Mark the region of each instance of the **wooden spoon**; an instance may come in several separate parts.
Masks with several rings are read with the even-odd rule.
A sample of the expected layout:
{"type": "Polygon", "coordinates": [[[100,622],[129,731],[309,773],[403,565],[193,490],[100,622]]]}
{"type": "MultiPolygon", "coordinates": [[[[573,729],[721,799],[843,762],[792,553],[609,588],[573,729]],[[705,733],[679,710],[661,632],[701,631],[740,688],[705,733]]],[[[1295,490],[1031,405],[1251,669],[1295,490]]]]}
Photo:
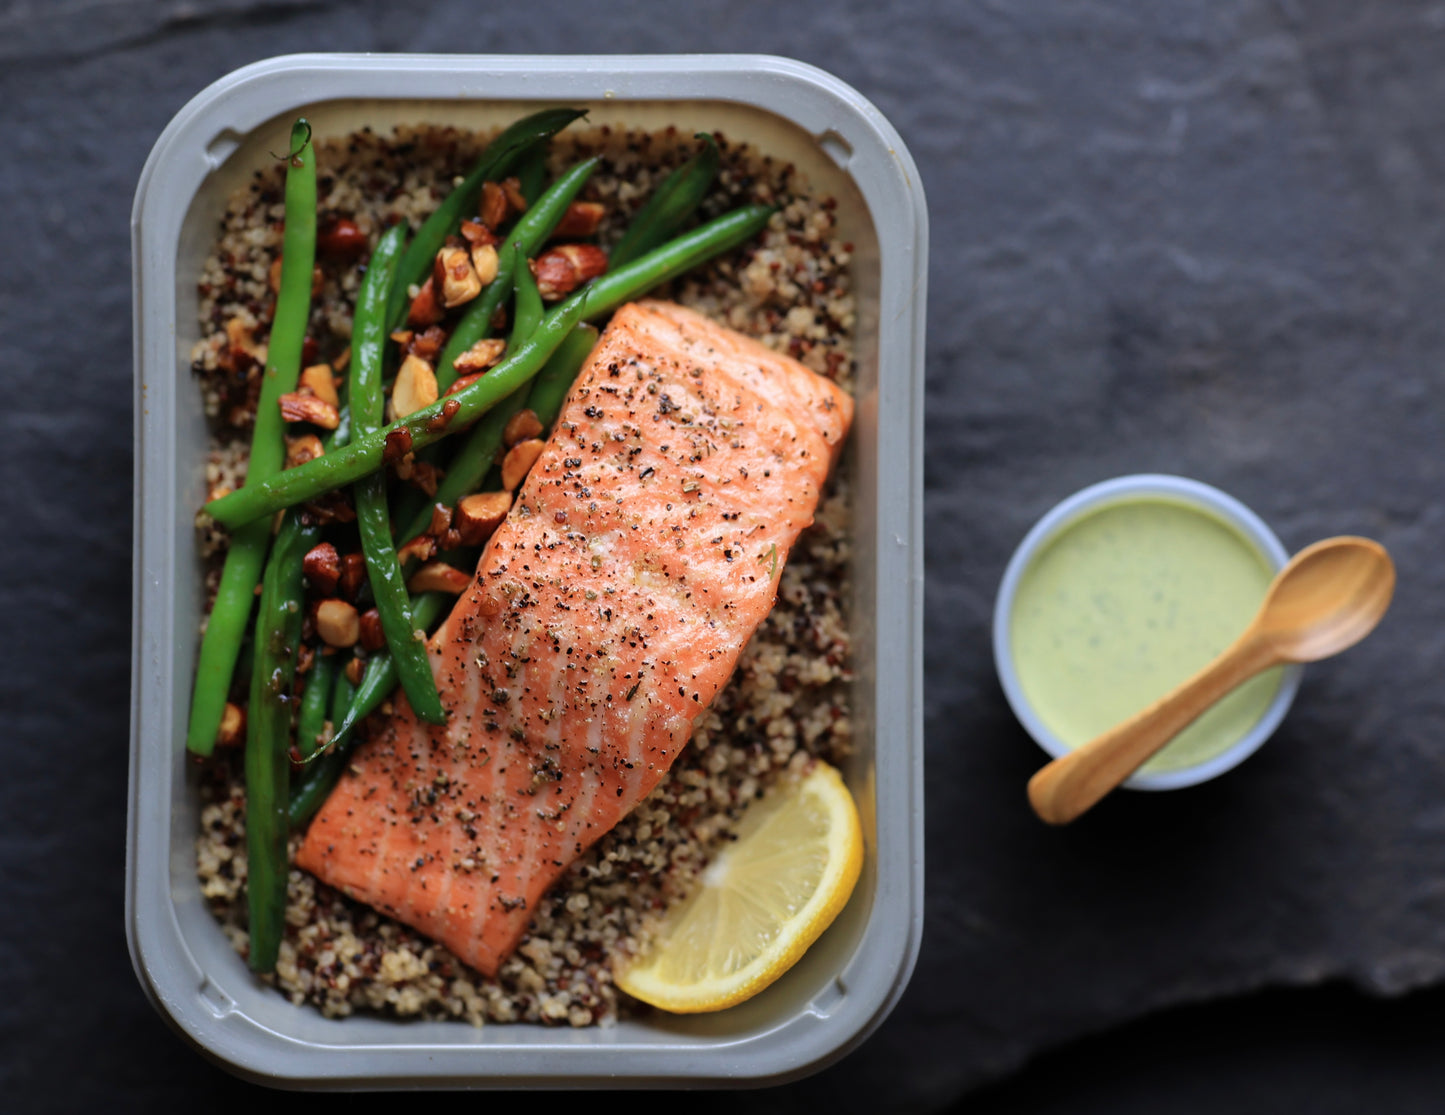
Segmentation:
{"type": "Polygon", "coordinates": [[[1242,683],[1276,664],[1314,662],[1349,648],[1371,632],[1389,607],[1395,584],[1395,567],[1383,546],[1366,538],[1343,536],[1319,541],[1296,554],[1274,579],[1257,614],[1240,637],[1206,667],[1165,696],[1122,723],[1042,768],[1029,782],[1028,795],[1035,812],[1048,824],[1065,824],[1077,818],[1128,777],[1201,714],[1242,683]]]}

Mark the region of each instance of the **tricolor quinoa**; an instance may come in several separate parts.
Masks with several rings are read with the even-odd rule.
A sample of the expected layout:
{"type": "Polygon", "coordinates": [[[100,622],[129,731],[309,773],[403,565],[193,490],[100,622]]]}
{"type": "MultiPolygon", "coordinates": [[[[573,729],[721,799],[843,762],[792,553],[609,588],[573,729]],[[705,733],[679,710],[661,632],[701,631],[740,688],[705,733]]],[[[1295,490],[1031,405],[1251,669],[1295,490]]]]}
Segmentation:
{"type": "MultiPolygon", "coordinates": [[[[495,979],[484,978],[412,930],[342,896],[297,869],[290,873],[286,932],[274,980],[294,1002],[312,1002],[330,1016],[367,1008],[400,1016],[586,1025],[612,1020],[631,1003],[611,985],[610,959],[645,942],[651,915],[688,890],[744,805],[788,769],[816,756],[839,763],[849,749],[848,662],[849,501],[845,477],[838,477],[818,508],[815,526],[801,537],[781,576],[777,606],[747,646],[733,680],[699,721],[691,743],[650,796],[570,868],[535,914],[529,933],[495,979]]],[[[781,209],[758,240],[657,292],[758,339],[851,388],[854,315],[847,245],[836,240],[831,199],[812,197],[792,168],[716,136],[723,155],[718,184],[702,207],[705,218],[747,201],[777,204],[781,209]]],[[[250,186],[232,198],[199,283],[202,339],[193,355],[214,437],[208,482],[235,487],[242,477],[258,378],[253,352],[264,345],[274,296],[267,280],[280,246],[282,168],[259,169],[250,186]]],[[[417,127],[385,137],[368,131],[318,145],[321,221],[347,218],[372,242],[398,217],[418,225],[476,158],[487,138],[447,128],[417,127]]],[[[603,160],[582,196],[608,207],[597,240],[607,248],[664,174],[693,154],[695,142],[674,132],[649,132],[569,129],[552,143],[553,172],[595,153],[603,160]]],[[[246,950],[244,791],[237,754],[223,751],[205,767],[198,867],[203,892],[237,950],[246,950]]],[[[316,358],[336,360],[348,346],[353,304],[366,260],[322,254],[310,330],[316,358]]],[[[213,593],[226,535],[202,515],[198,520],[199,547],[213,593]]]]}

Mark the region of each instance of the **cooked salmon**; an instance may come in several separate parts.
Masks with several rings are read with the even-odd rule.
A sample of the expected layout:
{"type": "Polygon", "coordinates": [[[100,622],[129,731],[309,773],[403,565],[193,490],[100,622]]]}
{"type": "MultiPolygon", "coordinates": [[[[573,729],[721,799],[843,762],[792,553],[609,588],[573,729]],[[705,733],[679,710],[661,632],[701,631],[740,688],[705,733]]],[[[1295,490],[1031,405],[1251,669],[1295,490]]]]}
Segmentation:
{"type": "Polygon", "coordinates": [[[484,973],[493,975],[520,940],[542,895],[562,871],[648,794],[689,739],[695,720],[727,681],[748,638],[769,613],[790,548],[812,519],[821,489],[850,426],[853,402],[842,389],[795,361],[672,303],[642,301],[617,310],[570,392],[552,436],[480,559],[474,580],[430,643],[433,668],[450,721],[440,728],[421,723],[399,696],[396,714],[364,746],[307,833],[296,861],[326,883],[420,930],[484,973]]]}

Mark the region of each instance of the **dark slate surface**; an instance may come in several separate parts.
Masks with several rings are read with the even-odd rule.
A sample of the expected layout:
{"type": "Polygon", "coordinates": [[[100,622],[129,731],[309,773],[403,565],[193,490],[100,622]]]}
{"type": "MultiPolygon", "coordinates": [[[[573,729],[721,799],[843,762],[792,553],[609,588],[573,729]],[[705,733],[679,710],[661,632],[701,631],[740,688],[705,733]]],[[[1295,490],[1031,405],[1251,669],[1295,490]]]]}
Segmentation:
{"type": "Polygon", "coordinates": [[[915,1111],[936,1110],[1048,1048],[1172,1006],[1332,979],[1339,989],[1174,1013],[1060,1054],[976,1099],[976,1110],[1049,1109],[1053,1073],[1091,1081],[1093,1110],[1205,1110],[1190,1075],[1234,1083],[1236,1103],[1297,1102],[1363,1103],[1386,1072],[1400,1111],[1445,1085],[1431,1058],[1441,1032],[1439,995],[1362,1009],[1350,986],[1391,997],[1445,975],[1445,780],[1440,478],[1445,135],[1445,18],[1437,4],[1239,0],[1157,3],[713,3],[682,18],[668,2],[475,6],[462,0],[415,2],[21,0],[0,5],[0,192],[9,202],[0,229],[0,489],[5,735],[0,817],[0,1088],[25,1111],[186,1101],[223,1109],[261,1097],[188,1052],[150,1011],[130,973],[121,931],[129,654],[130,375],[127,211],[143,157],[171,114],[210,80],[251,59],[302,49],[559,51],[764,50],[815,62],[860,88],[895,122],[919,162],[933,212],[926,476],[928,901],[923,957],[903,1005],[865,1048],[815,1079],[750,1099],[762,1111],[800,1110],[826,1100],[915,1111]],[[1009,716],[994,680],[986,638],[992,595],[1012,545],[1052,502],[1099,478],[1140,470],[1176,471],[1220,485],[1256,507],[1291,548],[1346,530],[1380,537],[1400,565],[1398,604],[1378,635],[1343,659],[1311,669],[1286,727],[1246,768],[1196,791],[1118,798],[1067,832],[1046,831],[1025,812],[1023,783],[1041,760],[1009,716]],[[1405,1019],[1414,1041],[1385,1055],[1360,1032],[1405,1019]],[[1195,1057],[1194,1019],[1243,1034],[1195,1057]],[[1166,1066],[1114,1088],[1139,1042],[1166,1066]],[[1264,1040],[1323,1009],[1337,1025],[1303,1029],[1293,1045],[1264,1040]],[[1254,1039],[1276,1057],[1268,1074],[1249,1069],[1254,1039]]]}

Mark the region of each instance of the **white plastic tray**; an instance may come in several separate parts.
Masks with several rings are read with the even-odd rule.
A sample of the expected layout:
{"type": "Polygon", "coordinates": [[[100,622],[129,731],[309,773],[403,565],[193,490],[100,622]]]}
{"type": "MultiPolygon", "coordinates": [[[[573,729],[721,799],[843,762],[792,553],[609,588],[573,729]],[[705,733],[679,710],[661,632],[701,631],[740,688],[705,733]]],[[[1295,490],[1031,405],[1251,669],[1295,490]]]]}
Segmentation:
{"type": "Polygon", "coordinates": [[[155,145],[140,178],[132,217],[136,383],[134,646],[126,918],[132,963],[158,1010],[195,1046],[245,1077],[292,1087],[625,1087],[769,1083],[813,1072],[851,1049],[881,1022],[903,991],[916,958],[923,911],[922,728],[922,400],[927,242],[926,206],[915,166],[894,129],[857,92],[817,68],[767,56],[550,57],[306,55],[272,59],[239,70],[206,89],[177,114],[155,145]],[[322,139],[367,124],[382,131],[402,122],[452,123],[474,128],[503,125],[544,103],[587,106],[591,122],[719,130],[793,162],[816,187],[838,198],[841,235],[855,244],[859,374],[852,465],[855,472],[855,757],[846,773],[863,815],[867,851],[863,876],[846,911],[794,969],[754,1000],[715,1015],[652,1018],[589,1030],[320,1016],[253,979],[204,905],[194,871],[198,803],[184,748],[184,727],[196,651],[201,588],[191,523],[203,496],[206,429],[187,354],[197,338],[196,281],[228,194],[272,151],[285,149],[290,119],[304,112],[322,139]]]}

